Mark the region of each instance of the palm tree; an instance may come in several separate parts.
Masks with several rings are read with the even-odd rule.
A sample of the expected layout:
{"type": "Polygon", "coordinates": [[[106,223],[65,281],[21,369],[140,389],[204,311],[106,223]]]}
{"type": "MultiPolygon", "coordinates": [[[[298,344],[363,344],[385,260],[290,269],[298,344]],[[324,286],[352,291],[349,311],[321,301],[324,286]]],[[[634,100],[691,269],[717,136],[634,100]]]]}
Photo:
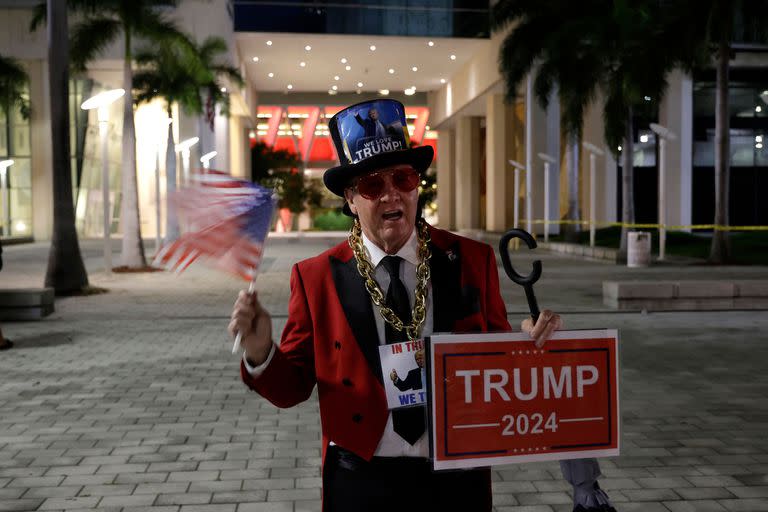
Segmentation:
{"type": "Polygon", "coordinates": [[[227,83],[240,87],[244,86],[244,80],[238,69],[227,62],[224,58],[228,51],[227,44],[223,38],[212,36],[205,39],[201,44],[194,47],[196,55],[199,60],[201,68],[201,75],[200,80],[202,100],[206,116],[200,116],[199,129],[199,135],[201,143],[201,153],[209,152],[213,147],[205,147],[209,137],[205,137],[206,131],[213,132],[213,116],[218,106],[221,114],[228,115],[229,111],[229,96],[223,84],[227,83]]]}
{"type": "MultiPolygon", "coordinates": [[[[715,208],[714,225],[719,226],[729,226],[730,145],[729,112],[729,71],[733,40],[738,37],[764,42],[768,41],[768,0],[676,0],[669,10],[666,30],[678,49],[679,63],[688,71],[707,63],[714,57],[716,73],[715,128],[715,208]]],[[[724,263],[730,259],[729,231],[715,228],[708,260],[713,263],[724,263]]]]}
{"type": "MultiPolygon", "coordinates": [[[[66,0],[69,10],[81,14],[82,18],[73,27],[70,47],[71,63],[75,69],[84,70],[87,64],[99,55],[111,44],[122,39],[123,55],[123,87],[126,91],[124,102],[122,142],[123,151],[121,217],[123,235],[122,244],[122,264],[130,268],[142,268],[147,266],[140,229],[136,169],[136,139],[135,134],[132,86],[134,41],[138,38],[160,40],[181,35],[177,27],[163,15],[162,10],[176,6],[177,0],[66,0]]],[[[32,23],[33,29],[43,20],[45,12],[39,9],[32,23]]]]}
{"type": "MultiPolygon", "coordinates": [[[[561,1],[542,2],[537,0],[501,0],[493,6],[492,26],[495,31],[513,26],[500,47],[499,64],[508,100],[516,98],[518,88],[530,73],[534,74],[534,93],[540,105],[546,109],[556,84],[561,108],[562,129],[566,140],[566,162],[569,185],[567,221],[579,221],[578,181],[579,177],[579,141],[582,135],[584,112],[597,93],[598,85],[597,77],[603,76],[605,65],[599,43],[586,36],[599,32],[604,14],[595,0],[581,2],[561,1]]],[[[568,239],[573,239],[579,224],[567,225],[564,230],[568,239]]]]}
{"type": "Polygon", "coordinates": [[[15,110],[19,110],[25,119],[29,117],[30,113],[30,105],[26,91],[29,81],[28,74],[22,65],[14,59],[0,55],[0,110],[8,119],[15,110]]]}
{"type": "Polygon", "coordinates": [[[657,27],[660,17],[658,0],[588,0],[584,2],[539,2],[528,0],[501,0],[494,9],[494,23],[497,28],[517,23],[502,44],[499,60],[508,96],[512,97],[527,73],[536,73],[534,88],[538,100],[544,108],[556,83],[562,110],[563,129],[567,140],[566,151],[569,181],[569,199],[568,220],[578,220],[578,144],[581,137],[585,110],[596,98],[599,91],[603,97],[604,138],[616,157],[619,144],[623,144],[622,186],[623,208],[620,258],[626,257],[627,225],[634,222],[633,162],[634,116],[639,111],[649,112],[657,105],[666,87],[665,76],[674,63],[669,55],[659,51],[662,41],[661,32],[657,27]]]}
{"type": "Polygon", "coordinates": [[[45,285],[54,288],[56,295],[76,294],[84,291],[89,285],[87,273],[81,255],[75,223],[75,217],[72,193],[72,184],[70,142],[70,125],[68,104],[69,88],[68,52],[69,44],[66,5],[56,0],[48,0],[48,51],[51,115],[53,166],[54,226],[45,280],[45,285]]]}
{"type": "MultiPolygon", "coordinates": [[[[140,68],[134,75],[133,80],[137,103],[149,102],[158,99],[164,99],[168,118],[173,119],[172,106],[177,103],[187,114],[198,114],[202,112],[202,104],[200,96],[201,71],[200,62],[191,42],[187,45],[180,45],[173,41],[164,41],[159,44],[139,50],[135,56],[140,68]]],[[[172,193],[176,187],[176,170],[177,166],[172,124],[168,124],[167,133],[166,162],[166,177],[167,183],[166,203],[167,207],[165,244],[179,237],[179,228],[171,201],[172,193]]]]}

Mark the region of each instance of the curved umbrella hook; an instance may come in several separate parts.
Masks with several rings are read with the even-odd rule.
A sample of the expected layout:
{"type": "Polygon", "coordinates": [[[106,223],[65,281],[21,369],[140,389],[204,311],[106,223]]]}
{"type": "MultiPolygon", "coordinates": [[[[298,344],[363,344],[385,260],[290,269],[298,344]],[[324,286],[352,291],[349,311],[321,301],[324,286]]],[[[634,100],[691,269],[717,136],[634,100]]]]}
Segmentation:
{"type": "Polygon", "coordinates": [[[538,319],[540,313],[536,298],[533,289],[533,284],[538,281],[541,276],[542,270],[542,264],[541,260],[536,260],[532,263],[533,268],[531,273],[524,276],[518,273],[513,267],[510,258],[508,247],[509,242],[514,238],[519,238],[523,240],[530,249],[534,249],[538,246],[531,234],[524,230],[518,229],[512,229],[503,235],[499,244],[499,250],[503,266],[509,278],[514,282],[524,288],[530,311],[535,323],[538,319]]]}

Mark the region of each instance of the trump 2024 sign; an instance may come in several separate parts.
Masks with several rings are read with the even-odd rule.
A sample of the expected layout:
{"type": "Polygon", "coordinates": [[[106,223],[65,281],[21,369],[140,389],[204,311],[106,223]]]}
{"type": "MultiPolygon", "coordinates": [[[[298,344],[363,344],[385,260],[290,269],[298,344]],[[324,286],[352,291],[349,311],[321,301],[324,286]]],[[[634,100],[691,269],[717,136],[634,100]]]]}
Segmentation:
{"type": "Polygon", "coordinates": [[[434,335],[429,338],[428,347],[430,446],[435,470],[496,465],[512,463],[619,455],[619,444],[618,335],[616,330],[588,330],[584,331],[559,331],[538,350],[528,335],[520,333],[434,335]]]}

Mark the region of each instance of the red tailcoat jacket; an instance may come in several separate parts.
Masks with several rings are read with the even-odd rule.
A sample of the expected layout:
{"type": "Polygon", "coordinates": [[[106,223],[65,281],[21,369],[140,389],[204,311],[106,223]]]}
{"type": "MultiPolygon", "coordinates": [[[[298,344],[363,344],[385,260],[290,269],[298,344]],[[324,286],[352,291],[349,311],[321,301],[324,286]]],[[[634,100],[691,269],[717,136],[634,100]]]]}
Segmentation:
{"type": "MultiPolygon", "coordinates": [[[[323,457],[330,441],[368,460],[374,455],[389,415],[379,359],[379,341],[374,318],[374,308],[356,267],[356,261],[348,244],[344,242],[315,257],[300,262],[293,267],[290,281],[291,291],[287,321],[280,344],[265,371],[254,379],[242,365],[241,376],[247,385],[279,408],[289,408],[308,399],[317,384],[322,427],[323,457]]],[[[430,227],[431,253],[430,265],[433,300],[433,332],[478,332],[511,330],[499,289],[499,280],[495,257],[491,246],[430,227]]]]}

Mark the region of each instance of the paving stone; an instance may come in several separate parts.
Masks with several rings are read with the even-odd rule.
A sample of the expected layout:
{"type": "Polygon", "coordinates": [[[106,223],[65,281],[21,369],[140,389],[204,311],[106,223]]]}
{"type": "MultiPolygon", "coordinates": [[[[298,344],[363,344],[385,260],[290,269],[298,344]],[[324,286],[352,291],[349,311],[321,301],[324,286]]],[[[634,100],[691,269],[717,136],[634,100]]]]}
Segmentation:
{"type": "Polygon", "coordinates": [[[157,497],[156,504],[161,505],[179,505],[202,504],[210,503],[212,495],[209,493],[204,493],[186,492],[188,493],[161,494],[157,497]]]}
{"type": "Polygon", "coordinates": [[[691,500],[689,501],[666,502],[662,503],[672,512],[723,512],[728,510],[716,501],[710,500],[691,500]]]}

